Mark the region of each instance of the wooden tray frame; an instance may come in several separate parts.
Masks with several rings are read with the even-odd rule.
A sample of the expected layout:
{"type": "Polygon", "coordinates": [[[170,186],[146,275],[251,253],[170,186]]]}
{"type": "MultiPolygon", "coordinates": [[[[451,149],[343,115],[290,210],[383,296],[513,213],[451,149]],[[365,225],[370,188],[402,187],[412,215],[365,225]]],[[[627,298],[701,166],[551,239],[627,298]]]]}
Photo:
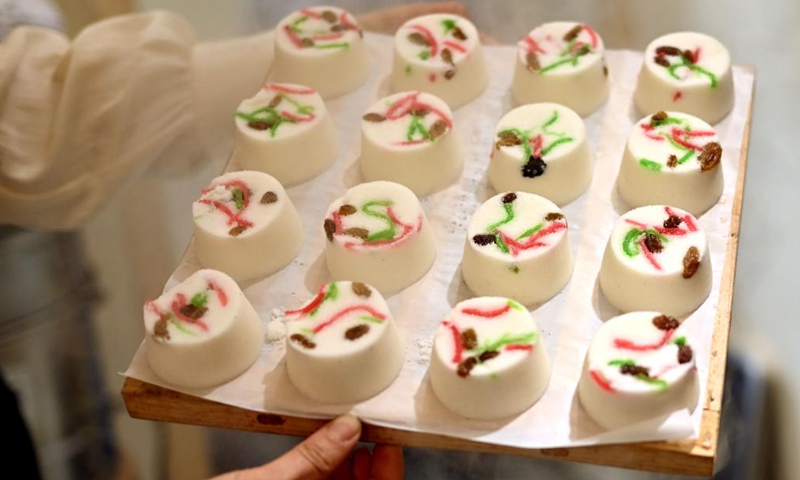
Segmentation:
{"type": "MultiPolygon", "coordinates": [[[[718,307],[712,339],[707,388],[698,439],[688,440],[617,444],[567,448],[527,449],[490,444],[433,434],[395,429],[364,423],[361,438],[365,442],[393,444],[405,446],[517,455],[673,474],[708,477],[714,474],[717,453],[735,274],[747,157],[755,87],[754,83],[742,138],[737,181],[721,283],[718,307]]],[[[328,421],[252,411],[181,393],[127,377],[121,392],[128,412],[131,418],[295,436],[308,436],[328,421]]],[[[752,74],[755,69],[750,66],[743,66],[752,74]]]]}

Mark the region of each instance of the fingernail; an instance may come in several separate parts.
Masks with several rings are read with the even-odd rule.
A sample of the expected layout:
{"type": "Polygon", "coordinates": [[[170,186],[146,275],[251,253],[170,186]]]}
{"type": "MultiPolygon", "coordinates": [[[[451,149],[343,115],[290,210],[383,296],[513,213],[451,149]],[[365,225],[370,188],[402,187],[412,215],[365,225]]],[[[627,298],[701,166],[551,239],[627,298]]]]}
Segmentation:
{"type": "Polygon", "coordinates": [[[331,432],[342,441],[348,441],[360,434],[361,427],[360,422],[358,419],[351,415],[343,415],[334,420],[329,427],[331,432]]]}

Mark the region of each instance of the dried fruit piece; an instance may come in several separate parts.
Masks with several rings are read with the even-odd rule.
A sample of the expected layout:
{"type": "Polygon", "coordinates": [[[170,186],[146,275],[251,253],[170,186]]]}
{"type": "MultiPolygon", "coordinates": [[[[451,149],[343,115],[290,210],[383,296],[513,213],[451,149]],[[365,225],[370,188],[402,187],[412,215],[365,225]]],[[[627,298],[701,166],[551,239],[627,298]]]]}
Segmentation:
{"type": "Polygon", "coordinates": [[[238,225],[238,226],[231,228],[228,232],[230,236],[236,237],[243,233],[247,228],[245,225],[238,225]]]}
{"type": "Polygon", "coordinates": [[[315,44],[313,40],[309,38],[305,37],[307,38],[303,38],[301,42],[304,47],[313,47],[315,44]]]}
{"type": "Polygon", "coordinates": [[[471,350],[475,349],[478,345],[477,333],[474,329],[470,328],[462,332],[461,333],[460,337],[462,345],[465,350],[471,350]]]}
{"type": "Polygon", "coordinates": [[[517,199],[517,195],[513,192],[510,192],[505,194],[502,198],[502,203],[504,204],[508,204],[513,202],[517,199]]]}
{"type": "Polygon", "coordinates": [[[683,221],[683,219],[675,215],[670,215],[663,223],[663,227],[666,228],[676,228],[680,226],[680,225],[683,221]]]}
{"type": "Polygon", "coordinates": [[[408,35],[407,38],[410,43],[421,46],[430,46],[430,44],[425,36],[418,32],[413,32],[408,35]]]}
{"type": "Polygon", "coordinates": [[[479,362],[483,363],[496,357],[501,353],[495,350],[489,350],[491,351],[486,351],[482,353],[481,354],[478,358],[479,362]]]}
{"type": "Polygon", "coordinates": [[[266,192],[265,192],[260,201],[261,204],[269,204],[276,203],[278,200],[277,194],[273,191],[268,191],[266,192]]]}
{"type": "Polygon", "coordinates": [[[523,177],[530,178],[535,178],[544,174],[547,166],[543,159],[538,157],[530,156],[529,160],[522,168],[522,173],[523,177]]]}
{"type": "Polygon", "coordinates": [[[411,111],[411,114],[418,117],[424,117],[430,113],[430,110],[425,108],[420,108],[411,111]]]}
{"type": "Polygon", "coordinates": [[[280,92],[274,97],[272,99],[267,106],[270,108],[274,108],[278,106],[281,102],[283,100],[283,96],[280,92]]]}
{"type": "Polygon", "coordinates": [[[351,285],[352,291],[358,296],[366,298],[370,298],[372,291],[366,284],[359,282],[353,282],[351,285]]]}
{"type": "Polygon", "coordinates": [[[631,375],[635,376],[642,375],[649,377],[649,368],[636,365],[631,365],[625,364],[620,367],[620,372],[623,374],[631,375]]]}
{"type": "Polygon", "coordinates": [[[457,26],[453,29],[452,33],[453,37],[459,40],[463,41],[467,40],[467,37],[463,30],[457,26]]]}
{"type": "Polygon", "coordinates": [[[662,122],[668,118],[668,114],[664,111],[659,111],[651,116],[650,123],[650,125],[656,125],[662,122]]]}
{"type": "Polygon", "coordinates": [[[678,360],[679,364],[683,364],[687,363],[691,361],[693,357],[693,352],[692,348],[688,345],[679,345],[678,356],[678,360]]]}
{"type": "Polygon", "coordinates": [[[170,338],[168,327],[168,317],[164,315],[160,317],[158,321],[155,324],[153,330],[153,336],[157,339],[164,341],[168,341],[170,338]]]}
{"type": "Polygon", "coordinates": [[[673,154],[669,155],[668,160],[666,164],[668,168],[676,168],[678,165],[678,158],[676,155],[673,154]]]}
{"type": "Polygon", "coordinates": [[[366,113],[362,118],[366,121],[378,123],[376,122],[382,122],[386,120],[386,117],[378,113],[366,113]]]}
{"type": "Polygon", "coordinates": [[[668,60],[662,56],[657,56],[655,57],[654,58],[654,62],[659,65],[666,68],[670,67],[671,65],[668,60]]]}
{"type": "Polygon", "coordinates": [[[603,67],[603,75],[607,77],[609,72],[608,69],[607,65],[604,64],[603,67]]]}
{"type": "Polygon", "coordinates": [[[430,126],[428,133],[432,140],[434,140],[439,137],[446,133],[447,129],[446,123],[443,120],[439,119],[430,126]]]}
{"type": "Polygon", "coordinates": [[[335,13],[334,12],[329,10],[326,10],[322,12],[321,17],[326,21],[329,23],[334,23],[337,21],[337,17],[335,13]]]}
{"type": "Polygon", "coordinates": [[[458,364],[457,371],[457,375],[463,378],[466,378],[477,363],[477,360],[473,357],[469,357],[458,364]]]}
{"type": "Polygon", "coordinates": [[[515,146],[519,145],[523,142],[516,133],[512,131],[503,131],[498,134],[498,139],[495,144],[496,148],[508,146],[515,146]]]}
{"type": "Polygon", "coordinates": [[[360,324],[350,328],[345,332],[345,338],[348,340],[353,341],[365,335],[369,332],[369,326],[365,324],[360,324]]]}
{"type": "Polygon", "coordinates": [[[331,219],[326,219],[324,222],[324,230],[328,241],[333,242],[334,234],[336,230],[336,226],[335,222],[331,219]]]}
{"type": "Polygon", "coordinates": [[[341,24],[336,24],[331,27],[331,31],[334,32],[340,32],[345,31],[350,29],[346,26],[341,24]]]}
{"type": "Polygon", "coordinates": [[[580,33],[583,28],[582,24],[577,24],[570,30],[565,34],[563,38],[565,42],[566,41],[569,42],[575,39],[580,33]]]}
{"type": "Polygon", "coordinates": [[[350,236],[356,237],[360,239],[365,240],[369,237],[369,232],[367,229],[356,227],[344,229],[343,234],[350,236]]]}
{"type": "Polygon", "coordinates": [[[721,160],[722,153],[722,149],[719,143],[715,142],[710,142],[704,146],[702,151],[697,158],[701,166],[701,170],[703,172],[712,170],[718,166],[721,160]]]}
{"type": "Polygon", "coordinates": [[[681,50],[673,46],[661,46],[656,48],[655,53],[658,55],[677,56],[682,54],[681,50]]]}
{"type": "Polygon", "coordinates": [[[672,330],[678,328],[680,324],[677,319],[666,315],[660,315],[653,318],[653,323],[658,329],[663,330],[672,330]]]}
{"type": "Polygon", "coordinates": [[[297,333],[290,336],[290,340],[292,340],[298,343],[303,347],[308,349],[312,349],[316,347],[315,343],[302,334],[297,333]]]}
{"type": "Polygon", "coordinates": [[[448,48],[444,48],[441,52],[441,57],[443,61],[452,66],[454,65],[452,54],[451,50],[448,48]]]}
{"type": "Polygon", "coordinates": [[[448,80],[452,79],[456,72],[455,73],[455,69],[448,69],[444,74],[444,78],[448,80]]]}
{"type": "Polygon", "coordinates": [[[541,66],[536,53],[530,50],[526,55],[526,66],[527,70],[531,71],[535,71],[540,70],[541,66]]]}
{"type": "Polygon", "coordinates": [[[545,220],[548,221],[554,221],[558,220],[563,219],[565,218],[563,214],[556,212],[551,212],[546,215],[545,220]]]}
{"type": "Polygon", "coordinates": [[[496,239],[494,234],[477,234],[473,236],[473,242],[480,246],[483,246],[495,243],[496,239]]]}
{"type": "Polygon", "coordinates": [[[687,62],[691,63],[695,63],[694,58],[693,52],[692,51],[687,49],[683,52],[683,56],[686,60],[687,62]]]}
{"type": "Polygon", "coordinates": [[[180,313],[185,316],[195,320],[200,318],[208,311],[208,307],[197,307],[190,303],[183,306],[179,309],[180,313]]]}
{"type": "Polygon", "coordinates": [[[355,206],[348,204],[344,204],[339,208],[338,212],[340,216],[348,216],[357,212],[357,208],[355,206]]]}
{"type": "Polygon", "coordinates": [[[248,123],[248,127],[249,127],[253,129],[261,131],[270,129],[274,125],[270,122],[262,121],[252,121],[248,123]]]}
{"type": "Polygon", "coordinates": [[[682,275],[684,279],[688,279],[692,277],[696,272],[700,264],[700,260],[699,251],[694,245],[687,250],[687,252],[684,257],[683,262],[683,271],[682,275]]]}
{"type": "Polygon", "coordinates": [[[650,233],[646,233],[644,240],[645,247],[652,253],[660,253],[663,249],[663,244],[658,236],[650,233]]]}

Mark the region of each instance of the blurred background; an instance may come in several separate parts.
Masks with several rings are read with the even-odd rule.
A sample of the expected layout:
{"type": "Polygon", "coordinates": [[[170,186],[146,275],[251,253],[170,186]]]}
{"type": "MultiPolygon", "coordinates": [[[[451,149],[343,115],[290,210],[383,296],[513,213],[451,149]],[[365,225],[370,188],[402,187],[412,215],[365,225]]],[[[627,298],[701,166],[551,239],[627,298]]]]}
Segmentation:
{"type": "MultiPolygon", "coordinates": [[[[18,391],[39,452],[43,473],[47,479],[100,478],[177,480],[205,478],[215,471],[210,456],[213,448],[208,429],[133,420],[128,417],[119,394],[127,365],[143,338],[141,301],[158,296],[192,236],[191,218],[184,213],[199,190],[221,171],[225,158],[220,158],[176,181],[143,177],[132,182],[75,237],[30,236],[7,248],[22,252],[39,244],[43,266],[52,258],[73,259],[41,279],[43,294],[59,300],[65,291],[80,302],[26,302],[22,288],[13,311],[0,318],[27,318],[24,324],[0,324],[0,363],[7,381],[18,391]],[[40,352],[54,344],[73,345],[65,357],[46,356],[40,352]],[[85,386],[92,394],[82,400],[73,385],[85,386]],[[94,280],[95,290],[81,290],[88,277],[94,280]],[[84,253],[89,270],[75,267],[84,253]],[[95,465],[90,473],[75,466],[85,463],[95,465]],[[55,328],[53,318],[63,319],[55,328]],[[55,418],[63,427],[53,428],[55,418]]],[[[800,271],[797,239],[800,235],[800,164],[795,146],[794,110],[800,106],[800,1],[791,0],[754,1],[670,2],[531,0],[465,1],[478,28],[504,43],[513,44],[538,23],[557,20],[587,21],[601,33],[608,49],[643,49],[652,38],[672,31],[693,30],[713,35],[730,49],[734,63],[756,67],[756,92],[734,301],[731,359],[736,371],[730,383],[746,401],[727,404],[735,412],[722,421],[731,442],[747,436],[747,452],[728,452],[730,457],[748,455],[755,459],[754,474],[727,478],[800,478],[800,319],[796,312],[796,272],[800,271]]],[[[219,39],[267,30],[290,12],[316,2],[261,0],[53,0],[54,10],[46,10],[46,0],[4,1],[0,1],[0,23],[22,12],[12,2],[37,9],[41,23],[74,35],[88,24],[113,15],[152,9],[168,9],[183,15],[195,29],[199,40],[219,39]]],[[[402,1],[334,0],[327,2],[359,13],[402,1]]],[[[0,259],[0,278],[9,292],[13,270],[30,265],[0,259]]],[[[603,469],[584,469],[580,478],[600,478],[603,469]]],[[[506,470],[498,469],[496,478],[512,478],[506,470]]],[[[618,474],[607,478],[640,478],[633,474],[618,474]]]]}

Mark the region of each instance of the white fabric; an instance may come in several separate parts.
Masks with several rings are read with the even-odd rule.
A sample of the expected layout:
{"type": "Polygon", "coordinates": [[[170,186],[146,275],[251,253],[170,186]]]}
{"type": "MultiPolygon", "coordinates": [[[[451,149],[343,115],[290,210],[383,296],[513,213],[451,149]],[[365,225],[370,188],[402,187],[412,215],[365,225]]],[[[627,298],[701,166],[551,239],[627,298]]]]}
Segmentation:
{"type": "Polygon", "coordinates": [[[11,223],[27,227],[64,229],[77,227],[100,209],[125,183],[149,168],[170,173],[185,171],[215,152],[229,151],[232,142],[233,114],[239,101],[255,92],[266,77],[272,58],[272,33],[245,38],[199,45],[191,28],[181,17],[163,11],[116,17],[87,27],[71,44],[66,37],[52,30],[34,27],[18,27],[0,46],[0,224],[11,223]]]}

